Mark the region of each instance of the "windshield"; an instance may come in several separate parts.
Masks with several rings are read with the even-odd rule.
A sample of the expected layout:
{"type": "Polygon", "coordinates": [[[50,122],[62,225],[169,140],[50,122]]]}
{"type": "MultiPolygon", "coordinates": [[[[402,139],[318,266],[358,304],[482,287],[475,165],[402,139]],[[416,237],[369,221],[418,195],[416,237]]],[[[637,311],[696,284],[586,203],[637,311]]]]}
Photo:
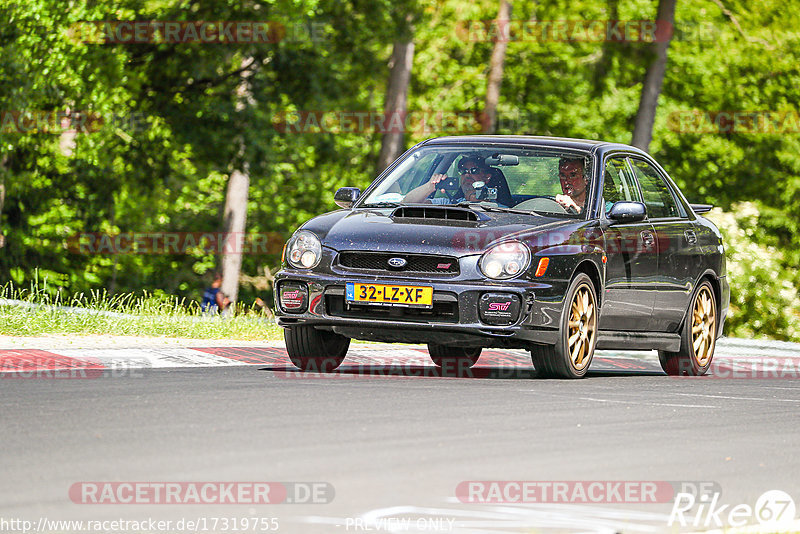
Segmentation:
{"type": "Polygon", "coordinates": [[[591,188],[590,158],[581,153],[548,148],[517,148],[437,146],[420,148],[408,156],[367,195],[359,202],[359,207],[382,206],[425,203],[445,205],[472,204],[489,208],[511,208],[515,211],[526,211],[551,214],[582,214],[591,188]]]}

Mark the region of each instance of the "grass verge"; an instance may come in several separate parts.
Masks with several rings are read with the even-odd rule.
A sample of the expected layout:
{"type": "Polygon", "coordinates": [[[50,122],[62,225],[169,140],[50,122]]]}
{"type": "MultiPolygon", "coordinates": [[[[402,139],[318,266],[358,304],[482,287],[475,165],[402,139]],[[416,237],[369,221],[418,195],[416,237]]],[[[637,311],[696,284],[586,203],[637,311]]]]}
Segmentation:
{"type": "Polygon", "coordinates": [[[0,335],[17,336],[37,336],[50,334],[103,335],[194,338],[201,339],[282,340],[282,329],[276,325],[270,312],[238,307],[235,313],[225,316],[203,314],[198,303],[163,294],[121,294],[111,296],[102,291],[64,297],[62,293],[48,288],[46,281],[40,285],[37,280],[29,289],[17,288],[10,284],[0,288],[0,335]]]}

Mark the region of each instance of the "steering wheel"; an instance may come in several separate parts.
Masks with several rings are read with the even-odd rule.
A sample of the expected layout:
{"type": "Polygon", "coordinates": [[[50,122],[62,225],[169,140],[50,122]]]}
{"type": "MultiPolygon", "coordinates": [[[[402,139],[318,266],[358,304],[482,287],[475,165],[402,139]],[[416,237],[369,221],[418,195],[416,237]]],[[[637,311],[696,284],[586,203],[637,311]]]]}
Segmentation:
{"type": "Polygon", "coordinates": [[[444,190],[445,194],[448,198],[451,204],[454,203],[459,198],[463,196],[460,186],[458,189],[452,190],[446,189],[444,190]],[[453,193],[455,194],[450,194],[453,193]]]}
{"type": "Polygon", "coordinates": [[[555,200],[555,196],[538,196],[524,201],[514,206],[515,209],[550,212],[557,213],[569,213],[567,209],[555,200]]]}

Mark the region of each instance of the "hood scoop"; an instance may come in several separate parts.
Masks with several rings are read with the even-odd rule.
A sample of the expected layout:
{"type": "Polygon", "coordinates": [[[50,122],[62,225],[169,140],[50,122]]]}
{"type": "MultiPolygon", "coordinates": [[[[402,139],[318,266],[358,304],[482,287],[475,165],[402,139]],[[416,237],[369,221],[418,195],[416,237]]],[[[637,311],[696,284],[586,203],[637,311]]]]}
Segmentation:
{"type": "Polygon", "coordinates": [[[440,221],[450,221],[473,222],[488,220],[489,218],[470,209],[451,206],[401,206],[395,209],[390,216],[394,219],[422,219],[440,221]]]}

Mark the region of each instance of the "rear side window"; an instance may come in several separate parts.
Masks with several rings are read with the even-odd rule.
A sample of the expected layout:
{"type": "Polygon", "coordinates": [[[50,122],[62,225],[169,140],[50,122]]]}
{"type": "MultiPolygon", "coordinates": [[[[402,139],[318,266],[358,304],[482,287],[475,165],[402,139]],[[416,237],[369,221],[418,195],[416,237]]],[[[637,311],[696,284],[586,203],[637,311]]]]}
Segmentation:
{"type": "Polygon", "coordinates": [[[630,159],[631,163],[639,182],[644,202],[646,206],[648,217],[652,219],[660,218],[681,217],[681,212],[671,191],[659,173],[648,163],[644,161],[635,159],[630,159]]]}
{"type": "Polygon", "coordinates": [[[624,158],[620,157],[611,158],[606,161],[604,173],[603,189],[604,209],[607,214],[615,202],[624,201],[630,201],[641,202],[638,190],[633,179],[631,178],[629,169],[624,158]]]}

